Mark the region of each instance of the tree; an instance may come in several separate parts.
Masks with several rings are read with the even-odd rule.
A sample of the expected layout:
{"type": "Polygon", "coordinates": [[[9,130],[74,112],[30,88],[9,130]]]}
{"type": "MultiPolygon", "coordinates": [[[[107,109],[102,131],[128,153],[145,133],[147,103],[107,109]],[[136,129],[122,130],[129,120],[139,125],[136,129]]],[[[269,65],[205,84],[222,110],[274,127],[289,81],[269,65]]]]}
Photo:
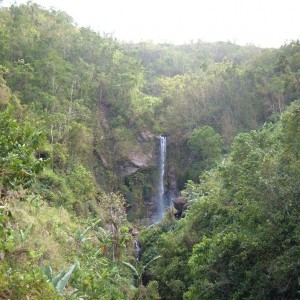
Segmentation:
{"type": "Polygon", "coordinates": [[[8,70],[1,65],[0,66],[0,107],[7,105],[11,96],[11,92],[2,76],[8,73],[8,70]]]}
{"type": "Polygon", "coordinates": [[[274,126],[265,126],[259,130],[241,134],[235,139],[229,159],[215,174],[222,183],[221,189],[212,188],[199,195],[195,203],[191,208],[191,213],[188,217],[188,224],[192,219],[201,226],[196,229],[201,233],[200,242],[195,245],[189,263],[193,282],[185,296],[188,300],[197,297],[204,299],[290,299],[297,298],[298,291],[299,263],[297,257],[299,253],[298,217],[299,213],[299,127],[299,102],[295,102],[283,116],[280,122],[274,126]]]}
{"type": "Polygon", "coordinates": [[[193,130],[191,137],[188,142],[188,144],[193,152],[195,152],[199,157],[199,159],[207,160],[208,159],[219,159],[221,155],[221,152],[222,138],[219,134],[215,132],[213,128],[209,126],[203,126],[205,127],[198,128],[193,130]]]}
{"type": "Polygon", "coordinates": [[[122,195],[113,193],[106,194],[102,192],[98,200],[100,205],[103,209],[103,218],[106,223],[111,227],[109,229],[111,233],[113,242],[112,244],[111,253],[112,260],[118,259],[121,257],[122,239],[123,238],[122,233],[122,226],[126,219],[125,200],[122,195]]]}
{"type": "Polygon", "coordinates": [[[223,141],[222,137],[217,133],[216,133],[212,127],[208,126],[203,126],[205,127],[198,128],[193,131],[190,138],[187,143],[192,152],[192,162],[187,170],[186,178],[198,182],[199,177],[202,172],[211,168],[220,160],[221,156],[221,148],[223,141]]]}

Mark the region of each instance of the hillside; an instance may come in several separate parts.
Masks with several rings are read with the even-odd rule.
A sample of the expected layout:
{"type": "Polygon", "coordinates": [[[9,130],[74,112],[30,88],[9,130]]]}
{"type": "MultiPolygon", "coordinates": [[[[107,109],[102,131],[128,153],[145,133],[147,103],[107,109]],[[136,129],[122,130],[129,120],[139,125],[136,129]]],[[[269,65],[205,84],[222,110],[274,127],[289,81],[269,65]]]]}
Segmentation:
{"type": "Polygon", "coordinates": [[[0,9],[0,210],[0,299],[155,299],[209,299],[296,299],[299,294],[299,175],[300,43],[296,40],[277,49],[263,49],[252,46],[241,46],[228,42],[208,43],[200,42],[182,45],[143,43],[135,44],[123,43],[89,29],[76,26],[72,18],[62,11],[45,10],[33,3],[0,9]],[[167,150],[163,185],[164,197],[176,205],[168,208],[163,220],[154,225],[158,188],[160,136],[166,137],[167,150]],[[139,238],[144,254],[136,253],[139,238]]]}

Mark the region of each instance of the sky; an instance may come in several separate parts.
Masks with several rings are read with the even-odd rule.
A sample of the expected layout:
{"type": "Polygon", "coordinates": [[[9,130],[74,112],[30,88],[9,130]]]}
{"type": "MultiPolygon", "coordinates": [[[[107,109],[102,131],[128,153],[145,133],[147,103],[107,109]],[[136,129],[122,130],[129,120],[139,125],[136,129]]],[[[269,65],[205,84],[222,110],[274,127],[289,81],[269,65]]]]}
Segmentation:
{"type": "MultiPolygon", "coordinates": [[[[158,43],[167,43],[182,44],[200,40],[205,42],[228,41],[242,45],[251,44],[262,47],[278,47],[292,40],[300,39],[300,0],[122,0],[36,0],[32,1],[46,8],[52,8],[65,11],[72,16],[76,24],[80,26],[90,27],[97,32],[111,34],[119,40],[128,42],[151,41],[158,43]]],[[[13,2],[26,3],[26,0],[19,0],[15,1],[3,0],[6,5],[13,2]]]]}

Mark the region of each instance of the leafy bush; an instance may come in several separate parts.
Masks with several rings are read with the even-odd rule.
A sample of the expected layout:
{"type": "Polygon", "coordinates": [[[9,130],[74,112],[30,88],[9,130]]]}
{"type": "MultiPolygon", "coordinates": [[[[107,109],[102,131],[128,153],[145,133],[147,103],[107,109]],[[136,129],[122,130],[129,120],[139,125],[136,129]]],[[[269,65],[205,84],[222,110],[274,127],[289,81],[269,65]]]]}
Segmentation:
{"type": "Polygon", "coordinates": [[[12,107],[8,107],[5,111],[0,112],[0,151],[1,155],[0,160],[0,179],[1,195],[3,199],[5,197],[9,188],[16,188],[21,185],[26,188],[32,184],[35,178],[35,175],[42,171],[45,163],[42,159],[37,159],[35,156],[35,152],[43,141],[43,134],[35,128],[28,122],[24,122],[22,125],[15,119],[13,109],[12,107]]]}
{"type": "Polygon", "coordinates": [[[23,299],[29,299],[38,300],[42,299],[49,300],[56,300],[63,299],[57,292],[52,285],[48,283],[46,278],[40,273],[39,269],[31,266],[26,268],[18,269],[13,269],[4,264],[0,264],[0,297],[4,299],[10,299],[14,300],[23,299]]]}
{"type": "Polygon", "coordinates": [[[55,288],[58,292],[62,293],[67,285],[69,280],[77,265],[78,264],[73,264],[67,272],[62,271],[57,274],[57,275],[53,277],[52,268],[49,266],[43,266],[41,269],[42,274],[44,274],[55,288]]]}

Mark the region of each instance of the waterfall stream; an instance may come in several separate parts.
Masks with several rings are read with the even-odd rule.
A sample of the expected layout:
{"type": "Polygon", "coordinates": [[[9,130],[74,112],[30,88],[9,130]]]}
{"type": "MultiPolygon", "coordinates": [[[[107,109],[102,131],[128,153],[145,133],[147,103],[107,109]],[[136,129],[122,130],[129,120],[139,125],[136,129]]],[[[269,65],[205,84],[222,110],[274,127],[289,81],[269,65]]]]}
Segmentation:
{"type": "Polygon", "coordinates": [[[158,186],[158,190],[156,200],[156,206],[157,210],[156,214],[154,218],[154,222],[158,221],[163,217],[165,205],[164,204],[164,178],[165,168],[166,154],[167,142],[166,137],[162,136],[160,138],[159,165],[159,171],[158,186]]]}

